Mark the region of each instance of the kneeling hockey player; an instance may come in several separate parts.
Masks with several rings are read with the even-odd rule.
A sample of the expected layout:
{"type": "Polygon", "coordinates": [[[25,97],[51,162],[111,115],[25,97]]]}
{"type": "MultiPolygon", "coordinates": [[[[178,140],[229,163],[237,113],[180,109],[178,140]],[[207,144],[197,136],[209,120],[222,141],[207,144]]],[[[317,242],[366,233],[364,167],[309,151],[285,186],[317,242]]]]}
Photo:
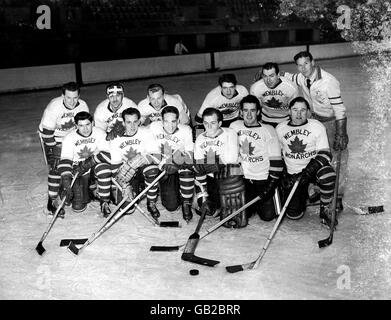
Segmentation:
{"type": "MultiPolygon", "coordinates": [[[[73,131],[64,137],[62,146],[60,162],[58,166],[61,177],[61,183],[60,194],[61,198],[67,196],[66,205],[72,204],[72,209],[76,212],[83,212],[86,208],[91,199],[89,188],[90,182],[93,176],[97,179],[98,193],[101,205],[101,211],[105,217],[110,213],[109,201],[111,180],[110,161],[110,156],[108,150],[108,143],[105,139],[107,134],[99,128],[93,126],[93,117],[87,112],[83,111],[76,114],[74,118],[77,129],[73,131]],[[78,176],[72,188],[70,188],[72,177],[77,172],[78,176]]],[[[64,213],[63,209],[60,213],[64,213]]]]}
{"type": "Polygon", "coordinates": [[[304,215],[306,207],[306,201],[308,197],[308,185],[310,182],[317,183],[320,189],[320,214],[321,222],[331,227],[331,215],[329,206],[332,201],[336,177],[335,171],[331,165],[331,155],[325,126],[317,120],[313,119],[307,119],[310,110],[309,103],[303,97],[297,97],[291,101],[289,105],[290,111],[290,120],[280,123],[276,128],[277,133],[281,146],[286,167],[286,172],[284,172],[282,179],[283,198],[286,199],[295,181],[299,178],[300,182],[298,187],[288,206],[286,213],[289,219],[299,219],[304,215]]]}
{"type": "Polygon", "coordinates": [[[179,123],[179,112],[177,108],[173,106],[165,106],[161,113],[162,121],[151,122],[150,129],[156,139],[163,157],[166,158],[165,164],[161,166],[161,170],[166,170],[167,174],[160,182],[161,200],[163,205],[167,210],[172,211],[176,210],[180,204],[179,193],[181,199],[183,219],[187,221],[191,220],[192,216],[191,207],[194,188],[194,172],[191,170],[193,162],[193,148],[194,144],[192,138],[192,130],[190,126],[179,123]]]}
{"type": "Polygon", "coordinates": [[[246,188],[246,201],[249,202],[257,196],[262,198],[246,210],[249,217],[256,212],[262,220],[269,221],[275,218],[276,214],[276,209],[273,202],[273,197],[283,169],[283,164],[279,142],[275,129],[270,125],[262,123],[257,120],[261,110],[261,106],[259,101],[254,95],[248,95],[241,100],[240,105],[241,113],[243,120],[237,120],[229,126],[237,132],[240,146],[239,151],[239,158],[243,171],[246,188]]]}

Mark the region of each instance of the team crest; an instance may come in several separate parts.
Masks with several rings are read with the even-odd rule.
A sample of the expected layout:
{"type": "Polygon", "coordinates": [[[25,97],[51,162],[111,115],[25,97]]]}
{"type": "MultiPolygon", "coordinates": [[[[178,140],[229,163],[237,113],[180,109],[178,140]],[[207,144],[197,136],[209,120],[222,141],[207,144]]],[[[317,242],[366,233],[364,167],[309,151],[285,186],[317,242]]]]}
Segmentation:
{"type": "Polygon", "coordinates": [[[86,159],[90,157],[92,154],[93,156],[93,151],[86,146],[83,146],[85,147],[81,149],[78,153],[79,158],[82,159],[86,159]]]}
{"type": "Polygon", "coordinates": [[[294,140],[292,140],[290,144],[287,146],[291,149],[292,153],[301,153],[305,152],[305,147],[306,149],[307,144],[303,144],[303,140],[301,140],[296,136],[294,140]]]}

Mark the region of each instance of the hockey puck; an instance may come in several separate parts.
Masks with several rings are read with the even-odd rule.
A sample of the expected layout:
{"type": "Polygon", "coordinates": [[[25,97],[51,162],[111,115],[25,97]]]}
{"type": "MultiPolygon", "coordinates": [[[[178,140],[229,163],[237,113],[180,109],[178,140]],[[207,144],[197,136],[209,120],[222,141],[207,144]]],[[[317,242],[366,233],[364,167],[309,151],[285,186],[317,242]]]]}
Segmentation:
{"type": "Polygon", "coordinates": [[[190,273],[190,275],[194,276],[199,274],[199,270],[195,269],[191,269],[189,273],[190,273]]]}

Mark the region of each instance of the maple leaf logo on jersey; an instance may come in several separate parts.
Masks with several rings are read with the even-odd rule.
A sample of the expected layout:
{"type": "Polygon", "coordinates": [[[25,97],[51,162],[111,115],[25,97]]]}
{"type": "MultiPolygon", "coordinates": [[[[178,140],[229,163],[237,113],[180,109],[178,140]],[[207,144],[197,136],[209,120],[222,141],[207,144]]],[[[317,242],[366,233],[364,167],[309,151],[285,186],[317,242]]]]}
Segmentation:
{"type": "Polygon", "coordinates": [[[82,159],[86,159],[90,157],[93,153],[92,150],[90,150],[87,146],[83,146],[85,147],[81,149],[78,153],[79,158],[82,159]]]}
{"type": "Polygon", "coordinates": [[[291,144],[287,146],[291,149],[292,153],[300,153],[304,152],[307,145],[308,144],[303,144],[303,140],[299,140],[297,136],[295,138],[291,143],[291,144]]]}
{"type": "Polygon", "coordinates": [[[135,151],[131,146],[127,152],[126,152],[124,156],[126,160],[131,160],[133,158],[138,154],[139,154],[136,149],[135,151]]]}
{"type": "Polygon", "coordinates": [[[173,153],[173,150],[170,144],[166,141],[163,145],[162,143],[160,147],[161,154],[163,154],[169,157],[172,157],[173,153]]]}
{"type": "Polygon", "coordinates": [[[71,129],[75,127],[75,124],[73,120],[72,119],[68,121],[61,125],[61,129],[64,130],[66,130],[71,129]]]}
{"type": "Polygon", "coordinates": [[[251,141],[250,143],[246,137],[245,139],[241,145],[240,144],[241,151],[242,153],[247,155],[250,156],[254,155],[254,151],[255,147],[252,146],[251,141]]]}
{"type": "Polygon", "coordinates": [[[271,108],[276,109],[280,109],[282,107],[282,103],[278,100],[273,97],[264,103],[266,104],[266,105],[271,108]]]}
{"type": "Polygon", "coordinates": [[[218,156],[217,156],[215,151],[212,150],[212,148],[209,148],[209,149],[205,154],[206,163],[211,164],[217,163],[218,161],[218,156]]]}

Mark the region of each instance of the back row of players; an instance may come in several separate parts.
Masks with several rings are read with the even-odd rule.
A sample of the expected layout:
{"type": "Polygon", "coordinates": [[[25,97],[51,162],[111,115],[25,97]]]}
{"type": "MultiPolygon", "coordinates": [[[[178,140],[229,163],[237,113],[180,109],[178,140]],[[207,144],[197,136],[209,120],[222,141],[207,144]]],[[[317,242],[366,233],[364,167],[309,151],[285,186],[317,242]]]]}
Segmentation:
{"type": "MultiPolygon", "coordinates": [[[[341,98],[339,84],[336,78],[316,65],[310,52],[300,52],[294,57],[299,73],[281,75],[277,63],[267,63],[263,66],[250,89],[250,94],[244,86],[237,84],[234,74],[223,74],[219,79],[219,85],[207,95],[195,118],[196,125],[193,129],[189,110],[180,96],[167,94],[159,83],[148,86],[147,97],[137,105],[124,95],[124,87],[118,83],[109,84],[106,89],[107,98],[98,105],[92,118],[86,103],[80,99],[80,90],[76,83],[64,84],[61,97],[53,99],[45,109],[39,129],[49,166],[47,209],[53,214],[59,204],[59,197],[67,197],[66,203],[77,212],[84,211],[88,202],[95,198],[99,199],[103,216],[107,217],[110,213],[110,202],[117,204],[125,196],[133,195],[152,182],[162,170],[166,171],[165,177],[147,192],[147,209],[156,220],[160,215],[156,205],[159,187],[163,206],[172,212],[181,205],[184,220],[189,221],[192,217],[192,198],[195,193],[200,208],[212,214],[220,209],[222,219],[258,195],[262,199],[231,221],[225,226],[244,227],[249,216],[257,212],[263,220],[269,221],[276,217],[276,189],[279,184],[285,201],[295,180],[300,176],[300,184],[287,210],[287,217],[294,219],[301,218],[305,211],[309,183],[316,183],[320,190],[320,220],[330,225],[329,205],[332,200],[335,181],[335,173],[331,163],[332,156],[328,141],[333,141],[333,150],[345,150],[348,142],[346,130],[346,111],[341,98]],[[202,126],[205,131],[198,133],[194,143],[194,131],[202,126]],[[71,189],[72,178],[77,172],[79,176],[71,189]]],[[[65,214],[61,208],[60,217],[65,214]]],[[[128,213],[135,211],[133,206],[128,213]]]]}

